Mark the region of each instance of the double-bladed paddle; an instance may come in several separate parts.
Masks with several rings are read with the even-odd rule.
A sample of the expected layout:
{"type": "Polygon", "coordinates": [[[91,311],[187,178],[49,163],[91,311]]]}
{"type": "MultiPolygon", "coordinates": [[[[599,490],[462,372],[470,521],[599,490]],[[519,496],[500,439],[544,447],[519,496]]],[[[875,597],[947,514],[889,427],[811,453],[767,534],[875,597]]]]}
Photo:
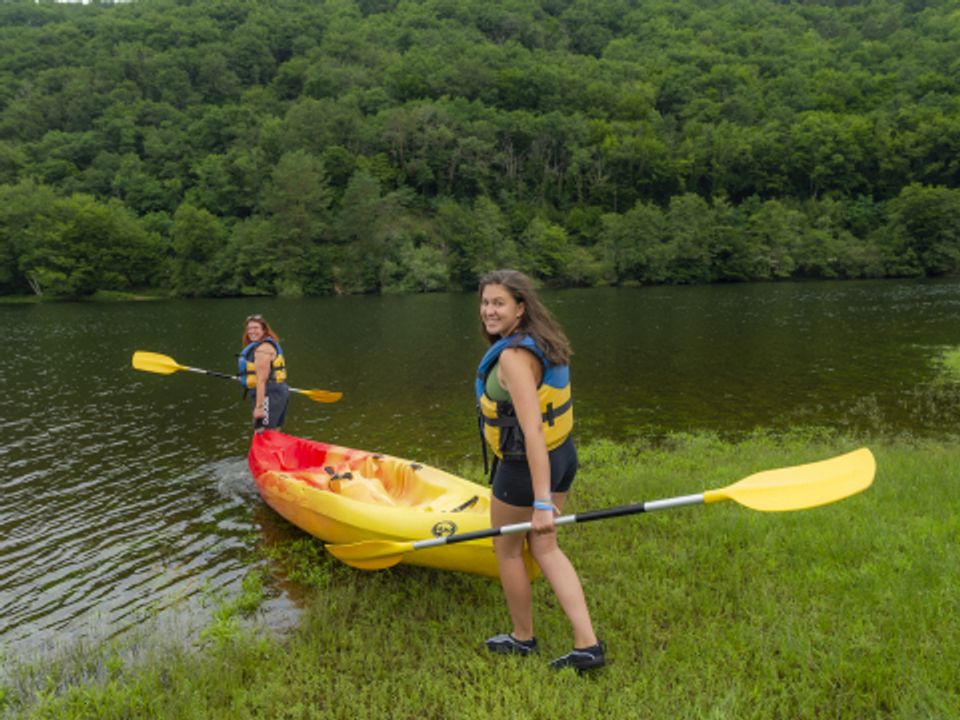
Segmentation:
{"type": "MultiPolygon", "coordinates": [[[[571,524],[666,509],[731,500],[753,510],[772,512],[801,510],[834,502],[865,490],[873,483],[876,467],[875,459],[867,447],[827,460],[796,466],[759,472],[726,487],[698,494],[645,502],[562,516],[555,519],[555,525],[571,524]]],[[[357,568],[371,570],[388,568],[400,562],[408,552],[501,535],[531,531],[532,523],[525,522],[443,537],[414,541],[373,540],[346,544],[326,544],[326,549],[343,562],[357,568]]]]}
{"type": "MultiPolygon", "coordinates": [[[[171,357],[162,354],[144,351],[136,351],[132,358],[132,365],[135,369],[164,375],[168,375],[180,371],[187,371],[230,380],[237,381],[240,376],[182,365],[178,363],[171,357]]],[[[290,387],[290,391],[304,395],[314,401],[324,403],[335,403],[343,396],[341,392],[311,389],[302,389],[290,387]]]]}

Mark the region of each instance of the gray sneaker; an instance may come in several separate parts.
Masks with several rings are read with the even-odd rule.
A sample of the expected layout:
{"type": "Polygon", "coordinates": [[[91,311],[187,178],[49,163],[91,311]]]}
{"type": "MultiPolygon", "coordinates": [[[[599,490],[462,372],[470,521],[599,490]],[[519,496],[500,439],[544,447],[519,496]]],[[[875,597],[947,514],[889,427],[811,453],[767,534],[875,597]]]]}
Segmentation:
{"type": "Polygon", "coordinates": [[[492,652],[500,654],[514,654],[524,656],[529,655],[538,651],[537,639],[534,637],[526,641],[521,641],[514,638],[510,633],[496,635],[490,638],[485,641],[488,649],[492,652]]]}
{"type": "Polygon", "coordinates": [[[578,672],[602,667],[605,663],[605,648],[602,642],[598,642],[596,645],[586,648],[579,649],[575,648],[568,653],[550,662],[550,666],[555,669],[561,669],[569,667],[574,669],[578,672]]]}

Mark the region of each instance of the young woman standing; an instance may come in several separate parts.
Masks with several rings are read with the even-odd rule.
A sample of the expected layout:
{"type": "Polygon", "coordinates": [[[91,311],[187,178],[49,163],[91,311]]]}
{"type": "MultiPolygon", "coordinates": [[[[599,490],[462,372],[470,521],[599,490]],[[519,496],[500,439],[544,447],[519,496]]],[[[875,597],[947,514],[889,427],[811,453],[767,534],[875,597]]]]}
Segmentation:
{"type": "Polygon", "coordinates": [[[489,638],[485,643],[491,652],[529,655],[538,649],[533,630],[532,590],[522,557],[525,541],[572,625],[574,650],[550,662],[554,668],[572,667],[580,671],[605,665],[605,651],[594,631],[580,580],[568,558],[558,546],[554,517],[561,511],[577,470],[576,450],[570,435],[573,419],[569,377],[570,346],[560,327],[538,298],[528,277],[518,271],[500,270],[487,275],[480,281],[480,314],[484,337],[492,344],[480,363],[475,386],[483,438],[496,455],[492,483],[491,522],[494,527],[531,521],[531,533],[502,535],[494,539],[502,587],[512,622],[512,631],[489,638]]]}

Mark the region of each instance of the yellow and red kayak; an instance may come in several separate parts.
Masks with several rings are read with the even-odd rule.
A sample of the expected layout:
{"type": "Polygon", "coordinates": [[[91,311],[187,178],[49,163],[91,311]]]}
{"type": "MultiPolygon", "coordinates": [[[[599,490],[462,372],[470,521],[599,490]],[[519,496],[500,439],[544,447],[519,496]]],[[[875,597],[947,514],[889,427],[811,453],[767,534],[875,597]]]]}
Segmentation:
{"type": "MultiPolygon", "coordinates": [[[[349,543],[372,540],[413,541],[489,528],[490,489],[433,467],[382,454],[320,443],[269,430],[254,435],[247,461],[264,502],[288,521],[327,543],[349,543]]],[[[491,539],[487,538],[412,552],[403,559],[406,563],[495,577],[499,576],[491,539]]],[[[536,565],[528,555],[527,568],[532,578],[536,573],[536,565]]]]}

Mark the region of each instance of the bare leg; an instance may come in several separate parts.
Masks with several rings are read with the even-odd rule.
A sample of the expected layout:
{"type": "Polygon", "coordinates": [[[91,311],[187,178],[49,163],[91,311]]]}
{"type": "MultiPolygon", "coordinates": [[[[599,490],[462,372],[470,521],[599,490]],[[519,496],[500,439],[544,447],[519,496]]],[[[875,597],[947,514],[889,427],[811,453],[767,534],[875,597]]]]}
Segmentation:
{"type": "MultiPolygon", "coordinates": [[[[497,557],[501,584],[512,623],[512,635],[518,640],[528,640],[533,637],[532,592],[530,582],[523,559],[523,551],[526,535],[522,534],[496,536],[493,541],[497,557]]],[[[532,510],[528,508],[513,506],[494,498],[491,501],[491,521],[494,527],[530,521],[532,510]]]]}
{"type": "MultiPolygon", "coordinates": [[[[531,552],[551,586],[572,626],[574,638],[574,647],[580,648],[590,647],[598,643],[592,624],[581,583],[576,571],[572,564],[557,544],[557,533],[540,535],[530,534],[531,552]]],[[[553,502],[561,510],[566,498],[566,493],[553,493],[553,502]]]]}

